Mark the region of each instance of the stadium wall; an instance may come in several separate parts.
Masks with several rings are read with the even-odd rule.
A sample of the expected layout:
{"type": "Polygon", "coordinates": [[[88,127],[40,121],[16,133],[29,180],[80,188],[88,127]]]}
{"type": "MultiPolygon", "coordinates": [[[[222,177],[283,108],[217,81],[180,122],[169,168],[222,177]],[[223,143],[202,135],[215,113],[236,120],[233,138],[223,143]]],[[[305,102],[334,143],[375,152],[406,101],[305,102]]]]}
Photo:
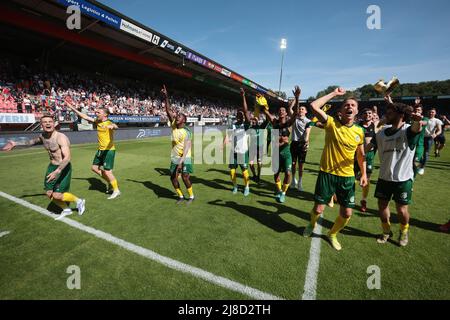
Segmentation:
{"type": "MultiPolygon", "coordinates": [[[[115,141],[119,141],[141,139],[153,137],[171,136],[171,128],[165,127],[160,128],[145,128],[125,129],[117,130],[114,137],[115,141]]],[[[91,131],[80,131],[76,132],[68,131],[62,131],[67,136],[72,144],[76,144],[97,143],[97,133],[96,129],[91,131]]],[[[25,141],[34,138],[40,135],[40,132],[17,132],[13,133],[0,133],[0,148],[3,147],[10,139],[16,142],[25,141]]],[[[204,126],[204,130],[211,128],[222,130],[226,130],[227,126],[204,126]]]]}

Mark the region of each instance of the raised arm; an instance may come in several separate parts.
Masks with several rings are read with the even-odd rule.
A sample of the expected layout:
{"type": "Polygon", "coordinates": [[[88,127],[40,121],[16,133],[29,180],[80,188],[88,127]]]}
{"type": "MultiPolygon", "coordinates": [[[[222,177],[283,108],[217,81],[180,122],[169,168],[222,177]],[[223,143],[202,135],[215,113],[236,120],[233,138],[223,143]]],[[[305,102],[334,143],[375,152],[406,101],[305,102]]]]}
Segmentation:
{"type": "Polygon", "coordinates": [[[422,130],[423,124],[423,120],[422,122],[423,116],[420,114],[416,113],[412,113],[411,116],[412,123],[411,127],[411,131],[416,134],[420,133],[422,130]]]}
{"type": "Polygon", "coordinates": [[[328,118],[328,115],[321,108],[327,103],[334,98],[338,96],[342,96],[346,94],[346,90],[342,88],[337,88],[332,92],[316,100],[311,103],[312,110],[314,114],[317,118],[319,122],[326,123],[328,118]]]}
{"type": "Polygon", "coordinates": [[[16,142],[12,140],[9,140],[5,146],[1,149],[1,151],[5,151],[7,152],[12,150],[13,149],[17,146],[21,146],[30,147],[38,144],[42,144],[42,141],[40,137],[36,137],[38,138],[33,138],[23,142],[16,142]]]}
{"type": "Polygon", "coordinates": [[[271,114],[270,115],[269,109],[269,105],[268,107],[267,101],[264,96],[260,95],[262,94],[257,94],[256,97],[256,103],[261,106],[266,117],[273,125],[276,120],[276,117],[271,114]]]}
{"type": "Polygon", "coordinates": [[[62,160],[58,167],[55,171],[52,172],[46,177],[48,182],[55,180],[70,162],[71,161],[70,142],[68,138],[64,134],[58,133],[58,135],[57,142],[61,150],[62,156],[62,160]]]}
{"type": "Polygon", "coordinates": [[[242,99],[242,103],[243,109],[245,120],[246,122],[250,122],[250,117],[249,115],[247,103],[245,94],[245,90],[242,88],[240,88],[240,92],[242,99]]]}
{"type": "Polygon", "coordinates": [[[90,117],[87,115],[79,111],[74,105],[72,100],[67,96],[64,101],[67,106],[81,118],[91,123],[95,123],[95,119],[90,117]]]}
{"type": "Polygon", "coordinates": [[[170,122],[171,123],[172,123],[175,117],[175,114],[172,112],[170,103],[169,101],[168,92],[165,85],[163,85],[163,89],[162,87],[161,93],[164,99],[165,105],[165,110],[167,115],[170,122]]]}
{"type": "Polygon", "coordinates": [[[294,90],[292,91],[295,99],[291,103],[289,106],[288,111],[288,116],[292,117],[293,113],[294,113],[293,110],[294,107],[298,108],[299,106],[299,99],[301,92],[301,90],[299,86],[295,86],[294,90]]]}
{"type": "Polygon", "coordinates": [[[111,124],[107,126],[107,128],[113,130],[117,130],[119,128],[115,123],[111,123],[111,124]]]}

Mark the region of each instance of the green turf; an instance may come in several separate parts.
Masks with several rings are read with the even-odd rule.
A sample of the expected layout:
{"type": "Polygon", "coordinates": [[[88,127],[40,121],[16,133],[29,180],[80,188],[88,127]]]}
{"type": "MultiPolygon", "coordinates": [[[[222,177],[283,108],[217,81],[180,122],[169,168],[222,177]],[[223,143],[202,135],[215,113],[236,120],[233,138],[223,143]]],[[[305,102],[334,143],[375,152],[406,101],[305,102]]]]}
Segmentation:
{"type": "MultiPolygon", "coordinates": [[[[170,146],[170,137],[117,143],[115,171],[122,193],[121,197],[112,201],[106,200],[104,185],[89,169],[96,148],[94,144],[72,146],[73,169],[71,192],[87,200],[87,213],[81,217],[73,214],[70,218],[166,256],[286,299],[300,299],[303,292],[311,240],[302,238],[301,234],[308,220],[324,135],[318,130],[314,130],[304,180],[305,193],[289,190],[286,204],[281,205],[274,202],[272,176],[264,177],[265,184],[260,187],[253,186],[249,198],[231,194],[227,165],[195,165],[193,181],[196,200],[189,206],[175,204],[175,195],[167,175],[170,146]]],[[[0,299],[46,298],[71,299],[115,298],[120,299],[243,299],[247,297],[168,268],[4,199],[0,198],[0,231],[8,230],[12,233],[0,239],[0,299]],[[67,269],[69,265],[79,265],[82,275],[81,291],[66,289],[67,269]]],[[[449,235],[437,232],[438,225],[450,219],[449,207],[446,203],[450,173],[450,153],[446,150],[438,160],[432,158],[425,175],[418,178],[413,199],[410,245],[401,249],[394,244],[377,245],[374,237],[381,229],[375,210],[365,214],[356,212],[340,239],[345,249],[337,253],[323,239],[317,293],[317,299],[449,299],[449,235]],[[368,290],[366,268],[377,264],[381,269],[381,290],[368,290]]],[[[0,154],[0,190],[45,208],[49,205],[42,188],[42,182],[49,157],[41,147],[0,154]]],[[[326,232],[337,215],[337,208],[326,210],[324,224],[326,232]]],[[[368,207],[375,209],[376,202],[371,198],[368,207]]],[[[398,227],[395,221],[393,228],[397,236],[398,227]]]]}

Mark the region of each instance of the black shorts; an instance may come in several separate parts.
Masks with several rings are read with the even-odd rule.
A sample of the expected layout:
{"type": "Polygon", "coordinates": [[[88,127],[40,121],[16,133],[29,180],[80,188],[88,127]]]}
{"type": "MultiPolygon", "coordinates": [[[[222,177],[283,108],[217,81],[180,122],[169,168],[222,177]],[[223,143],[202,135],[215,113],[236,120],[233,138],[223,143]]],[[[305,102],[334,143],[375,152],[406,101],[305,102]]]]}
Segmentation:
{"type": "Polygon", "coordinates": [[[439,137],[438,135],[435,139],[435,142],[441,144],[445,144],[446,142],[446,140],[445,135],[440,135],[439,137]]]}
{"type": "Polygon", "coordinates": [[[290,147],[290,149],[292,157],[292,161],[295,162],[301,163],[305,163],[306,159],[307,152],[305,148],[305,143],[303,142],[296,141],[292,141],[290,147]]]}

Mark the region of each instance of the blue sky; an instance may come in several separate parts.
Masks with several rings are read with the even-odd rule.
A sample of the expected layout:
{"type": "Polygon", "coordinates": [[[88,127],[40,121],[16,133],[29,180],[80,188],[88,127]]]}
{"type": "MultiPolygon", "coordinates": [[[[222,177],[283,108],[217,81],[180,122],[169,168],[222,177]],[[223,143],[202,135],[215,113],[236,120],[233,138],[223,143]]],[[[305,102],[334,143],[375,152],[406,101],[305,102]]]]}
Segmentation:
{"type": "Polygon", "coordinates": [[[287,38],[288,46],[285,56],[282,90],[290,93],[293,86],[299,84],[303,90],[302,96],[306,98],[331,85],[338,85],[352,89],[368,83],[374,83],[381,78],[388,80],[396,74],[402,83],[450,79],[450,1],[446,0],[361,0],[327,1],[282,0],[276,1],[258,0],[199,0],[183,1],[169,0],[159,1],[137,0],[100,0],[105,4],[155,30],[185,45],[268,88],[278,89],[281,59],[280,38],[287,38]],[[368,5],[379,5],[381,12],[381,30],[369,30],[366,25],[368,5]]]}

